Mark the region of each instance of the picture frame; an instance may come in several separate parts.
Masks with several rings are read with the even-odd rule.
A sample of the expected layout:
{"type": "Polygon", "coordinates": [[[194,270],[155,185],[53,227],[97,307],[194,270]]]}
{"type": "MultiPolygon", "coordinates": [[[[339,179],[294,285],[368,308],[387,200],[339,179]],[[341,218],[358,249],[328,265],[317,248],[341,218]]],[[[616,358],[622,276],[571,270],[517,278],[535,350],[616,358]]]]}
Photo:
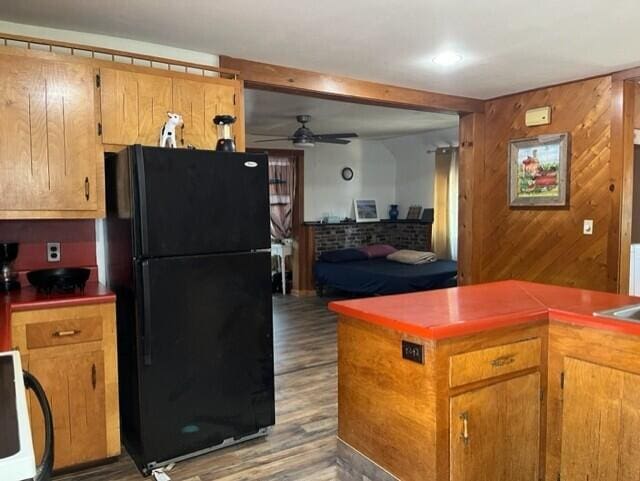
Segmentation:
{"type": "Polygon", "coordinates": [[[375,200],[366,200],[354,199],[354,205],[356,222],[375,222],[379,221],[379,218],[377,209],[377,205],[375,200]]]}
{"type": "Polygon", "coordinates": [[[511,140],[508,145],[509,179],[509,205],[513,207],[521,207],[552,206],[561,207],[567,205],[567,167],[569,155],[569,133],[564,133],[542,135],[535,137],[511,140]]]}
{"type": "Polygon", "coordinates": [[[419,220],[421,216],[422,210],[422,206],[418,205],[411,205],[408,210],[406,219],[409,220],[419,220]]]}

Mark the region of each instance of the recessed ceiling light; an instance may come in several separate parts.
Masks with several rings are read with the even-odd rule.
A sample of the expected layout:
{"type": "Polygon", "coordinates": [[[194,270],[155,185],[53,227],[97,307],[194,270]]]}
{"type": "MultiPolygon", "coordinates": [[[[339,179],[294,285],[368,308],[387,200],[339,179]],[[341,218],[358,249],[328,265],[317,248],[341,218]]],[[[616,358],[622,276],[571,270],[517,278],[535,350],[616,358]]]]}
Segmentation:
{"type": "Polygon", "coordinates": [[[439,54],[433,58],[433,62],[439,65],[448,66],[453,65],[462,61],[463,59],[462,55],[455,52],[447,51],[449,52],[444,52],[439,54]]]}

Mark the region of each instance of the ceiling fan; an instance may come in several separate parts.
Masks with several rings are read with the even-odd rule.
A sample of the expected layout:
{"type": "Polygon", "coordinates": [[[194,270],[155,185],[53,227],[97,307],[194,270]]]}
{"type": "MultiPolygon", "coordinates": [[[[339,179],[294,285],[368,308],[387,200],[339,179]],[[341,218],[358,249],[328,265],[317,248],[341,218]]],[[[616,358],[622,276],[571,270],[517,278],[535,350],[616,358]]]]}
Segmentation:
{"type": "Polygon", "coordinates": [[[345,140],[348,138],[355,138],[359,136],[355,133],[314,134],[306,125],[310,120],[312,118],[308,115],[299,115],[295,117],[299,123],[302,124],[291,136],[284,138],[280,138],[261,140],[255,142],[269,142],[287,140],[292,142],[294,146],[303,148],[314,147],[316,143],[325,143],[345,145],[350,143],[350,140],[345,140]]]}

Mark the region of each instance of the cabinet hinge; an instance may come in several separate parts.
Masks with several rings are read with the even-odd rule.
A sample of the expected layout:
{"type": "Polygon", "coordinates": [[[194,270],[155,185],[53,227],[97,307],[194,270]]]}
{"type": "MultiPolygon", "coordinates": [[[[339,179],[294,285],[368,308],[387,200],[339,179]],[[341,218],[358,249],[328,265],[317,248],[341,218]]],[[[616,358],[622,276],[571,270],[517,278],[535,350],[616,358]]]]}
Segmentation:
{"type": "Polygon", "coordinates": [[[560,385],[561,389],[564,389],[565,379],[565,375],[563,371],[560,376],[560,385]]]}
{"type": "Polygon", "coordinates": [[[100,88],[101,86],[101,78],[100,74],[96,74],[95,79],[96,84],[96,88],[100,88]]]}
{"type": "Polygon", "coordinates": [[[92,366],[92,374],[91,372],[92,380],[92,385],[94,391],[96,389],[97,381],[97,372],[95,362],[92,366]]]}
{"type": "Polygon", "coordinates": [[[98,136],[102,136],[102,125],[99,121],[97,124],[97,130],[98,136]]]}

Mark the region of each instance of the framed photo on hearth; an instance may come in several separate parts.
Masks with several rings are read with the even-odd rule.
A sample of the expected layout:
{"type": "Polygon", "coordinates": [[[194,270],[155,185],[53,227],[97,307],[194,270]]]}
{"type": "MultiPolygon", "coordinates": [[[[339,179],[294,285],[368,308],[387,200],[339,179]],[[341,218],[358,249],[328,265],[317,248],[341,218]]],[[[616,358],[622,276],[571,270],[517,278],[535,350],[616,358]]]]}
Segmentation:
{"type": "Polygon", "coordinates": [[[569,133],[559,133],[509,141],[509,192],[510,206],[567,206],[567,167],[569,155],[569,133]]]}
{"type": "Polygon", "coordinates": [[[375,222],[379,221],[379,218],[377,210],[377,205],[375,200],[354,200],[354,204],[355,212],[356,222],[375,222]]]}

